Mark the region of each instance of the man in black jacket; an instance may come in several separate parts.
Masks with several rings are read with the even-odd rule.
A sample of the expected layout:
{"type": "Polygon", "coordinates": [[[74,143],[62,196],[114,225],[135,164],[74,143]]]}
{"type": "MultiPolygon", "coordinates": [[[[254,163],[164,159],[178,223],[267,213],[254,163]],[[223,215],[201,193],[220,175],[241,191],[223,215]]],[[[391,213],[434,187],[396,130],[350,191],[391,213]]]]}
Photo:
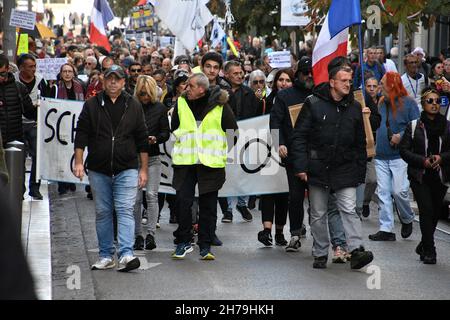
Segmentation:
{"type": "Polygon", "coordinates": [[[215,260],[214,256],[210,250],[211,243],[214,236],[217,217],[217,201],[218,191],[223,185],[225,181],[225,167],[227,159],[227,149],[232,145],[233,135],[230,131],[234,132],[237,128],[237,124],[228,103],[228,93],[217,86],[210,89],[208,79],[203,73],[193,75],[189,79],[185,95],[179,98],[173,112],[171,127],[176,138],[172,156],[174,171],[173,186],[177,193],[177,201],[179,224],[178,228],[174,233],[178,245],[172,257],[176,259],[183,259],[186,254],[193,251],[190,242],[192,238],[192,224],[191,209],[195,194],[195,187],[198,183],[199,199],[199,225],[198,242],[200,249],[200,255],[203,260],[215,260]],[[220,143],[210,144],[211,139],[220,143]],[[219,122],[221,127],[213,128],[219,122]],[[196,126],[200,123],[200,127],[196,126]]]}
{"type": "Polygon", "coordinates": [[[309,184],[309,191],[311,210],[311,230],[314,240],[313,248],[314,268],[325,268],[328,259],[329,239],[327,227],[327,217],[329,193],[334,190],[348,243],[348,247],[351,252],[351,269],[361,269],[373,260],[373,254],[362,247],[362,231],[361,222],[356,213],[356,187],[364,182],[366,162],[366,146],[364,126],[360,104],[355,101],[351,92],[352,70],[346,65],[338,65],[329,71],[329,83],[323,83],[315,88],[312,95],[306,99],[295,126],[291,150],[296,176],[309,184]]]}
{"type": "Polygon", "coordinates": [[[84,148],[88,146],[88,155],[86,161],[86,165],[89,170],[89,180],[94,198],[96,210],[96,227],[99,246],[99,253],[100,259],[92,266],[93,270],[98,269],[102,270],[113,268],[115,264],[113,257],[115,250],[113,240],[113,209],[115,209],[118,221],[119,259],[118,271],[126,272],[138,268],[140,264],[139,259],[133,256],[134,232],[135,227],[133,212],[138,186],[141,188],[146,185],[147,179],[148,157],[147,151],[148,145],[148,133],[142,108],[139,102],[123,90],[125,86],[125,73],[121,67],[114,65],[105,71],[104,81],[105,91],[87,100],[79,117],[77,125],[75,141],[75,160],[74,175],[82,180],[84,175],[83,156],[84,148]],[[141,167],[138,173],[138,152],[140,156],[141,167]]]}

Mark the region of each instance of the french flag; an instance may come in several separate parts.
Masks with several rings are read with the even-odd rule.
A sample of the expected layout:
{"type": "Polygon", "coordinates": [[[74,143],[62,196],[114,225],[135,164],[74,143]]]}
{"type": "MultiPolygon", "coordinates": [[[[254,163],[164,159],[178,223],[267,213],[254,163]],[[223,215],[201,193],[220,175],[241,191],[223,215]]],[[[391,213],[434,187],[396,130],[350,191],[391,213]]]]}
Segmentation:
{"type": "Polygon", "coordinates": [[[95,0],[91,15],[90,34],[90,42],[97,45],[102,46],[110,52],[111,48],[105,29],[107,23],[114,19],[114,15],[109,5],[107,0],[95,0]]]}
{"type": "Polygon", "coordinates": [[[347,56],[347,45],[348,41],[349,27],[356,24],[361,24],[361,12],[359,0],[333,0],[320,32],[318,39],[314,48],[312,57],[313,71],[313,77],[316,85],[328,81],[328,72],[327,68],[330,61],[337,56],[347,56]]]}

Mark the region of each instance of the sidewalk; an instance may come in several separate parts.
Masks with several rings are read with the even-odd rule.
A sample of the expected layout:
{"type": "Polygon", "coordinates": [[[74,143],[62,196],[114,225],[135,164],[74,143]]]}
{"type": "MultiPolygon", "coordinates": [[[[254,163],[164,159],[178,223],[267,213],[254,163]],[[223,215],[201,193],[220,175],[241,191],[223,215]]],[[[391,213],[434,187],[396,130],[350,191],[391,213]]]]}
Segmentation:
{"type": "MultiPolygon", "coordinates": [[[[42,182],[40,189],[41,194],[43,195],[44,199],[40,201],[34,201],[28,195],[28,190],[26,193],[22,208],[22,241],[24,249],[33,277],[37,295],[40,300],[52,300],[51,267],[50,213],[49,207],[48,188],[47,182],[42,182]]],[[[26,179],[28,182],[28,173],[26,179]]]]}

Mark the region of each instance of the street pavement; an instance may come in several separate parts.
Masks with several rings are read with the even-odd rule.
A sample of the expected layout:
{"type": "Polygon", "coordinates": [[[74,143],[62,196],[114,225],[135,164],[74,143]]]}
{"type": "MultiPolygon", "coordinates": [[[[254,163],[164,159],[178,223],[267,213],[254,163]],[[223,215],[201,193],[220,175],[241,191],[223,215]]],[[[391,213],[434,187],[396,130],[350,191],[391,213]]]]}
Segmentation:
{"type": "MultiPolygon", "coordinates": [[[[378,230],[378,219],[376,205],[372,204],[370,217],[363,220],[363,230],[366,248],[373,251],[375,257],[370,267],[357,271],[351,270],[349,264],[331,264],[331,252],[327,269],[319,270],[312,268],[313,259],[311,255],[312,238],[308,231],[307,239],[303,239],[300,252],[287,254],[282,246],[265,247],[257,241],[257,234],[262,228],[260,211],[252,210],[254,222],[246,223],[235,209],[233,224],[224,224],[220,222],[221,213],[218,207],[217,234],[225,245],[211,248],[216,257],[216,261],[200,261],[198,247],[182,261],[173,261],[170,256],[174,248],[172,233],[177,226],[168,222],[169,213],[166,206],[162,212],[161,227],[156,233],[157,249],[150,251],[135,251],[141,262],[141,269],[128,273],[119,273],[115,269],[104,271],[92,271],[88,268],[98,257],[98,252],[95,225],[94,202],[87,199],[83,187],[79,186],[76,192],[61,196],[56,193],[56,185],[50,184],[49,191],[52,233],[52,285],[53,299],[96,299],[215,300],[250,300],[345,299],[377,300],[382,299],[448,299],[450,295],[450,235],[437,231],[436,242],[438,257],[437,265],[423,265],[414,251],[420,237],[419,224],[415,222],[412,236],[405,240],[400,237],[400,223],[396,220],[397,242],[373,242],[367,239],[368,235],[378,230]],[[70,285],[72,272],[74,266],[80,270],[81,279],[79,289],[70,285]]],[[[288,225],[285,229],[285,237],[289,239],[288,225]]]]}

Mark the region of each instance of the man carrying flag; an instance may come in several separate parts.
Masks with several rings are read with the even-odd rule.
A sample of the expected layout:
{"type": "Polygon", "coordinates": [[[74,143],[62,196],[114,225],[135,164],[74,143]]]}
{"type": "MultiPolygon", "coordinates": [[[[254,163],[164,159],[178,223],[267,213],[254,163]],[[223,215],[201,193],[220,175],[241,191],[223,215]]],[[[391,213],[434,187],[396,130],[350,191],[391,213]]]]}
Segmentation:
{"type": "Polygon", "coordinates": [[[315,87],[312,95],[306,99],[295,126],[291,146],[291,154],[295,175],[309,185],[311,231],[314,239],[313,248],[314,263],[313,268],[327,268],[329,246],[328,223],[328,202],[330,194],[334,193],[346,236],[352,269],[361,269],[373,260],[373,253],[363,248],[361,221],[356,213],[356,187],[364,182],[366,166],[366,141],[361,106],[354,98],[352,91],[352,70],[345,58],[337,56],[330,61],[330,57],[337,53],[331,49],[339,50],[342,34],[347,35],[349,26],[361,22],[359,1],[334,0],[324,24],[319,39],[325,34],[333,45],[322,43],[313,53],[316,57],[315,81],[320,84],[315,87]],[[324,76],[323,66],[328,74],[329,81],[323,83],[324,76]],[[338,41],[331,40],[332,35],[337,35],[338,41]],[[341,8],[345,8],[346,12],[340,12],[341,8]]]}
{"type": "Polygon", "coordinates": [[[109,5],[107,0],[95,0],[91,15],[90,34],[90,42],[103,47],[109,51],[111,51],[111,48],[105,28],[107,27],[107,23],[114,19],[114,15],[109,5]]]}

